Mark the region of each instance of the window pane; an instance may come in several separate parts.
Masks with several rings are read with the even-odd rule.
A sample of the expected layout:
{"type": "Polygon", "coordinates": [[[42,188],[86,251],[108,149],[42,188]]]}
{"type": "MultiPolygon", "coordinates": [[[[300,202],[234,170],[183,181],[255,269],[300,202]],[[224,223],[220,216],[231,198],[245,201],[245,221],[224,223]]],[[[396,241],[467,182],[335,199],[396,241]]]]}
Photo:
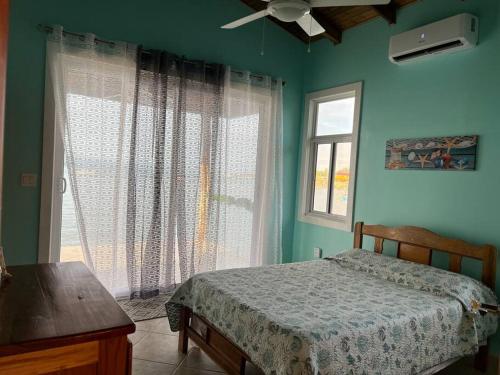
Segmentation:
{"type": "Polygon", "coordinates": [[[319,103],[318,106],[317,118],[316,135],[319,136],[325,135],[348,134],[352,133],[355,98],[351,96],[351,98],[340,99],[327,102],[319,103]]]}
{"type": "Polygon", "coordinates": [[[327,213],[329,182],[331,151],[331,144],[318,144],[317,147],[314,182],[313,210],[327,213]]]}
{"type": "Polygon", "coordinates": [[[335,151],[334,178],[332,186],[332,195],[330,213],[338,215],[347,216],[348,186],[349,188],[350,170],[351,142],[348,143],[340,143],[336,144],[335,151]]]}

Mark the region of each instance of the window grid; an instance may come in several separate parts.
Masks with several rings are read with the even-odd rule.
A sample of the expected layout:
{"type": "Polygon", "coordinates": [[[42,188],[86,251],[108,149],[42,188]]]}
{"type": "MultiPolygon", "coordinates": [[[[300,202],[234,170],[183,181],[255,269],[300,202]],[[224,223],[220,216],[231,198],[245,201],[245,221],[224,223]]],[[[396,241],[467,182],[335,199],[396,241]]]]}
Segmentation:
{"type": "Polygon", "coordinates": [[[308,195],[309,197],[309,202],[308,206],[313,214],[323,214],[340,219],[344,218],[346,216],[333,214],[331,204],[334,197],[334,187],[333,189],[335,174],[335,164],[337,153],[337,144],[342,143],[352,143],[352,134],[341,134],[343,135],[321,136],[312,138],[309,142],[312,156],[310,159],[311,164],[310,169],[311,173],[308,178],[312,181],[311,187],[308,195]],[[331,144],[330,153],[330,158],[327,191],[327,208],[325,212],[314,210],[314,198],[316,178],[316,167],[318,146],[322,144],[331,144]]]}
{"type": "MultiPolygon", "coordinates": [[[[306,99],[306,114],[307,126],[304,130],[304,141],[302,169],[301,199],[299,215],[299,220],[315,224],[346,230],[352,230],[355,180],[356,174],[356,164],[359,118],[362,82],[309,94],[306,99]],[[324,134],[324,130],[319,131],[318,107],[322,103],[327,103],[353,97],[352,132],[347,134],[315,135],[324,134]],[[316,185],[321,178],[316,173],[318,158],[318,145],[330,144],[330,149],[328,169],[328,181],[326,189],[326,207],[324,211],[320,211],[324,206],[315,205],[315,199],[324,199],[325,192],[316,192],[316,185]],[[342,174],[346,174],[346,186],[338,188],[342,180],[342,174]],[[343,169],[348,169],[348,174],[342,173],[343,169]],[[345,206],[339,206],[339,198],[345,206]],[[338,144],[349,144],[348,146],[342,145],[341,149],[338,144]],[[346,215],[341,214],[345,209],[346,215]],[[314,195],[319,194],[320,198],[314,195]]],[[[324,179],[320,183],[324,185],[324,179]]]]}

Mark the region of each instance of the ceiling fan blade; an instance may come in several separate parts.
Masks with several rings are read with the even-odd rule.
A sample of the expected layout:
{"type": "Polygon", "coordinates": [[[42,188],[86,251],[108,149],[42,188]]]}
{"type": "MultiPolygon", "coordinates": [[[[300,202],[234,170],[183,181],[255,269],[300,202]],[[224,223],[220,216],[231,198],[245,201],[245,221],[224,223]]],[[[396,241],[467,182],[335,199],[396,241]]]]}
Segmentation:
{"type": "Polygon", "coordinates": [[[325,29],[309,14],[307,14],[302,17],[296,21],[307,34],[312,37],[313,36],[321,34],[325,32],[325,29]]]}
{"type": "Polygon", "coordinates": [[[267,9],[260,11],[232,22],[221,27],[221,28],[226,29],[232,29],[241,26],[245,24],[266,16],[270,14],[269,13],[267,9]]]}
{"type": "Polygon", "coordinates": [[[387,4],[391,2],[391,0],[309,0],[311,7],[324,7],[347,6],[353,6],[374,5],[383,5],[387,4]]]}

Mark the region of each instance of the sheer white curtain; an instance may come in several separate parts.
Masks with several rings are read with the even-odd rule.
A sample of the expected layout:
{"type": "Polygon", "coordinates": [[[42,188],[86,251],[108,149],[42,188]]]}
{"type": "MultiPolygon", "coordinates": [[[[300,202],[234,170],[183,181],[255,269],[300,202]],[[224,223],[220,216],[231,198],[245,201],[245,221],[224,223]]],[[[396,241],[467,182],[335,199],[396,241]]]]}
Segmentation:
{"type": "Polygon", "coordinates": [[[64,142],[65,158],[77,219],[80,241],[86,263],[114,296],[149,297],[168,290],[196,273],[220,269],[263,265],[281,262],[282,158],[282,84],[280,80],[233,71],[228,67],[183,59],[163,51],[143,50],[122,42],[104,43],[87,33],[82,39],[56,27],[47,44],[48,77],[54,89],[56,121],[64,142]]]}
{"type": "Polygon", "coordinates": [[[234,71],[227,66],[224,93],[224,124],[221,134],[223,138],[224,177],[221,189],[221,234],[224,238],[217,252],[217,269],[256,266],[268,264],[280,263],[282,259],[282,160],[283,156],[282,145],[282,81],[265,76],[255,76],[248,72],[234,71]]]}
{"type": "Polygon", "coordinates": [[[86,264],[113,295],[128,295],[129,289],[127,280],[125,247],[127,190],[130,136],[136,71],[136,46],[120,42],[106,43],[96,41],[94,34],[86,34],[83,38],[64,32],[61,27],[55,27],[47,42],[47,56],[48,72],[54,91],[55,110],[57,126],[64,143],[65,164],[68,172],[70,189],[73,197],[80,241],[86,264]]]}

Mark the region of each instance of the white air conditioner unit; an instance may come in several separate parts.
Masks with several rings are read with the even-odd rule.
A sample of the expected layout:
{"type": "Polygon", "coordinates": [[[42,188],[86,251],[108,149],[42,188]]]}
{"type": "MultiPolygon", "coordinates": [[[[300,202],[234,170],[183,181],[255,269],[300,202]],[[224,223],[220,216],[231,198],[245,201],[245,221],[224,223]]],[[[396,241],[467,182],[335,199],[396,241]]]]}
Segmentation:
{"type": "Polygon", "coordinates": [[[400,64],[407,63],[419,59],[441,53],[455,52],[475,47],[478,40],[478,18],[470,14],[461,14],[436,22],[390,37],[389,58],[393,63],[400,64]]]}

